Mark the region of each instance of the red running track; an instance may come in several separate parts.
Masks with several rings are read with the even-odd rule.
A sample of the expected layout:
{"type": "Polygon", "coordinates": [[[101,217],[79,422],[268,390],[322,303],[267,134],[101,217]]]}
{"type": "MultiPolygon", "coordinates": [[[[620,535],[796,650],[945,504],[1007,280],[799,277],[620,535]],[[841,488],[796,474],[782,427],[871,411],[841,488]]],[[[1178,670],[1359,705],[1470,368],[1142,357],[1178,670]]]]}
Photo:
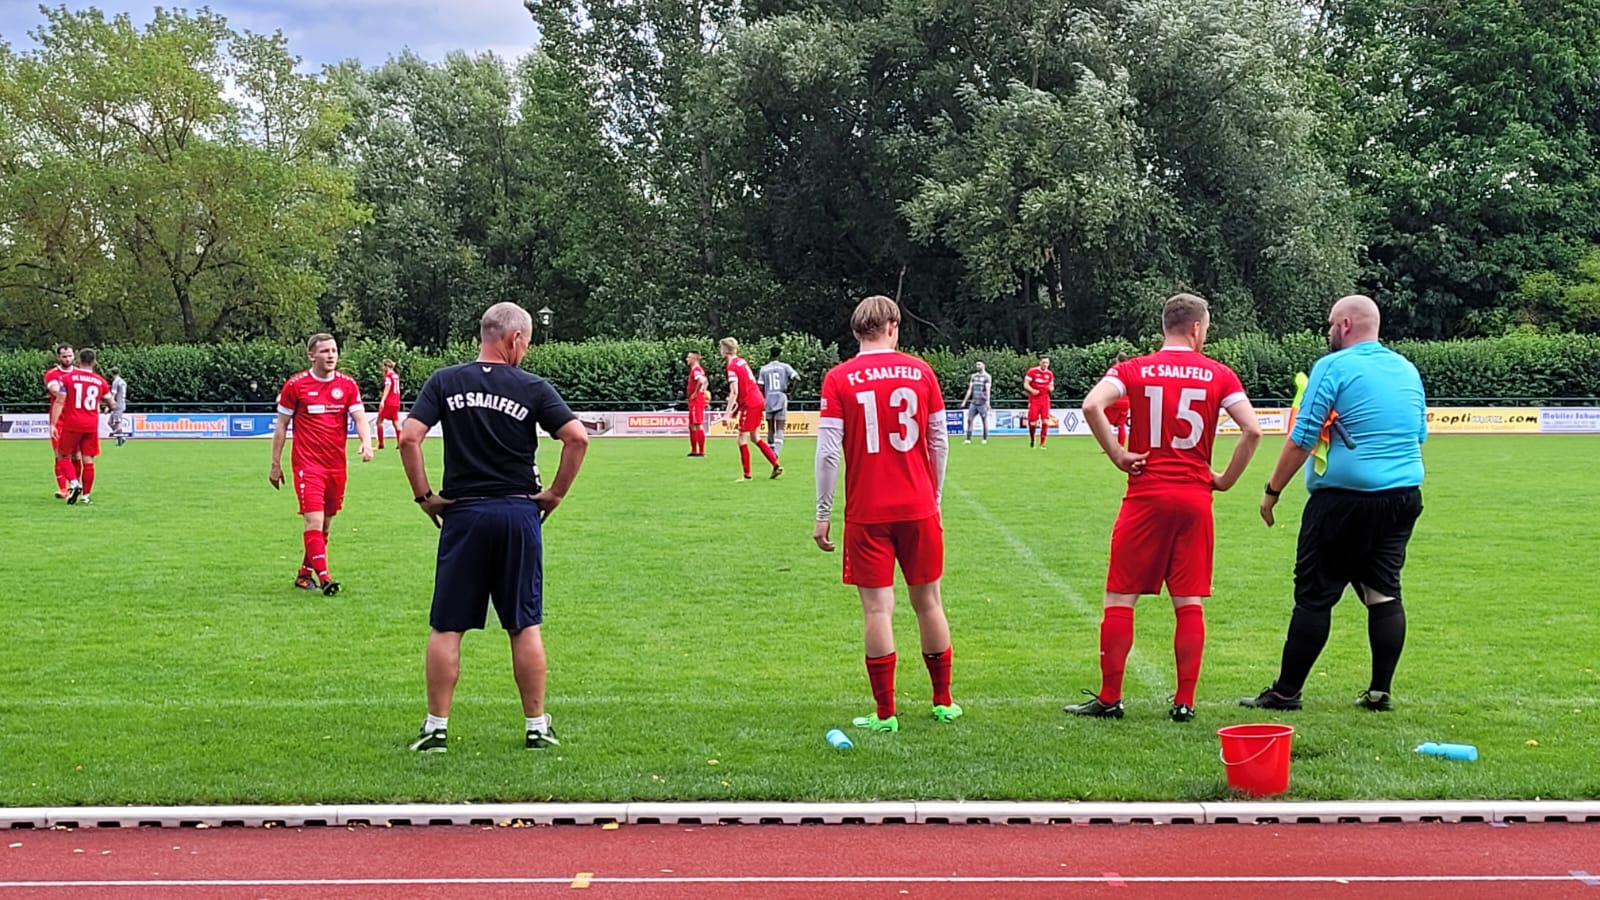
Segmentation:
{"type": "Polygon", "coordinates": [[[1059,897],[1297,898],[1564,897],[1600,900],[1600,826],[1575,824],[1488,825],[1484,824],[1296,825],[820,826],[571,826],[522,828],[90,829],[75,831],[0,830],[0,900],[119,900],[391,898],[427,895],[454,898],[602,897],[677,900],[706,897],[793,900],[804,898],[1036,898],[1059,897]]]}

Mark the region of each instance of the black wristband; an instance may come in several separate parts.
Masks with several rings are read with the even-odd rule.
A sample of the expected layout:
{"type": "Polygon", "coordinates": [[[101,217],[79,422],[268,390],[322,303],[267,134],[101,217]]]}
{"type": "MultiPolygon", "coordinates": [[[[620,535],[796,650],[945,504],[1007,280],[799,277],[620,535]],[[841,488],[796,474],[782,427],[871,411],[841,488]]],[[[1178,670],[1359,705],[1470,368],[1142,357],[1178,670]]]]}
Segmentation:
{"type": "Polygon", "coordinates": [[[414,498],[416,503],[421,504],[434,496],[434,492],[430,490],[423,495],[414,498]]]}
{"type": "Polygon", "coordinates": [[[1274,490],[1271,485],[1269,480],[1264,487],[1266,495],[1274,497],[1278,497],[1282,494],[1280,490],[1274,490]]]}

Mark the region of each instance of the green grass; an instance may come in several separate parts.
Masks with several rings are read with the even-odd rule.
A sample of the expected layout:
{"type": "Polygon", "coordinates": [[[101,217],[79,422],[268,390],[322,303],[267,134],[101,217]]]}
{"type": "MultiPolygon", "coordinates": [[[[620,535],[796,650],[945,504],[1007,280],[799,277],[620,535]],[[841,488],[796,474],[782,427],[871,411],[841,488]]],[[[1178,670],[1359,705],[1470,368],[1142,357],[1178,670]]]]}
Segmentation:
{"type": "MultiPolygon", "coordinates": [[[[734,444],[713,440],[708,460],[685,460],[678,440],[597,440],[575,490],[547,528],[547,646],[559,751],[525,752],[505,638],[496,631],[468,635],[448,755],[417,756],[403,750],[424,714],[422,664],[436,531],[414,507],[393,450],[351,470],[347,509],[336,521],[329,557],[346,591],[328,600],[289,587],[301,551],[292,498],[266,485],[266,441],[137,442],[104,451],[95,506],[73,509],[51,499],[49,451],[41,442],[0,442],[0,550],[8,644],[0,657],[0,805],[253,802],[762,799],[1211,799],[1227,795],[1214,729],[1263,717],[1233,705],[1272,681],[1288,616],[1300,487],[1287,492],[1273,531],[1256,519],[1258,487],[1279,446],[1272,438],[1237,493],[1218,496],[1218,572],[1196,723],[1170,724],[1172,612],[1163,598],[1142,601],[1127,686],[1128,718],[1120,722],[1068,720],[1058,708],[1097,683],[1097,610],[1120,480],[1087,440],[1057,439],[1045,453],[1002,439],[953,449],[945,507],[948,551],[945,593],[956,646],[955,695],[968,714],[948,727],[932,723],[910,609],[899,610],[901,734],[859,735],[853,752],[829,749],[822,734],[869,710],[856,598],[839,581],[839,560],[810,544],[811,442],[790,441],[785,479],[737,484],[734,444]]],[[[1396,683],[1399,711],[1379,716],[1349,707],[1368,675],[1364,610],[1350,598],[1336,610],[1333,637],[1308,686],[1304,712],[1267,717],[1296,725],[1291,798],[1600,797],[1594,560],[1600,558],[1593,471],[1600,440],[1584,437],[1439,437],[1428,443],[1426,505],[1407,571],[1410,640],[1396,683]],[[1424,739],[1477,743],[1481,761],[1458,764],[1410,753],[1424,739]]]]}

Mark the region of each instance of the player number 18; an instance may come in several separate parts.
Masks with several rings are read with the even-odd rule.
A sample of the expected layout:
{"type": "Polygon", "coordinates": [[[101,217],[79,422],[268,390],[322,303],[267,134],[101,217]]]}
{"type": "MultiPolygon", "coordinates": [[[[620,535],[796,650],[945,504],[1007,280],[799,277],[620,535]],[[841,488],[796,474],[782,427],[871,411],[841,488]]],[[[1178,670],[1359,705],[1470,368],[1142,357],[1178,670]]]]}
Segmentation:
{"type": "MultiPolygon", "coordinates": [[[[912,449],[920,439],[920,427],[915,418],[918,408],[917,394],[911,388],[901,387],[890,393],[889,400],[890,410],[900,408],[898,416],[901,431],[887,436],[893,450],[904,453],[912,449]]],[[[865,425],[866,449],[869,454],[878,454],[881,448],[876,391],[861,391],[856,394],[857,401],[862,406],[865,425]]]]}
{"type": "Polygon", "coordinates": [[[100,395],[99,387],[95,385],[74,384],[75,402],[75,408],[87,411],[97,411],[100,395]]]}
{"type": "MultiPolygon", "coordinates": [[[[1182,436],[1174,436],[1170,445],[1173,450],[1186,450],[1194,448],[1200,443],[1204,427],[1204,421],[1201,413],[1193,408],[1193,404],[1205,401],[1206,393],[1203,389],[1184,388],[1178,397],[1177,419],[1188,426],[1188,433],[1182,436]]],[[[1150,406],[1150,450],[1162,447],[1162,423],[1164,416],[1164,387],[1157,385],[1147,385],[1144,390],[1150,406]]]]}

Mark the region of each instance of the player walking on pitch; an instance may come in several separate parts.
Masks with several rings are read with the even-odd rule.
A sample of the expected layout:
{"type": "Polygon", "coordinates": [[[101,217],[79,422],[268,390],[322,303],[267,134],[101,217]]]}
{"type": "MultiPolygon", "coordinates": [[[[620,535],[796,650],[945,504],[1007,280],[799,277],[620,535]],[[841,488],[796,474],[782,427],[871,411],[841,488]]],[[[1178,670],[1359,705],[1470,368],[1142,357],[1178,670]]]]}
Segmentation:
{"type": "Polygon", "coordinates": [[[400,430],[399,416],[401,405],[401,386],[395,363],[392,359],[383,359],[382,364],[385,371],[382,392],[380,398],[380,407],[375,426],[378,449],[384,449],[383,422],[388,421],[391,425],[398,445],[400,430]]]}
{"type": "Polygon", "coordinates": [[[759,435],[765,410],[765,405],[761,389],[747,363],[738,354],[739,343],[734,337],[726,337],[720,341],[720,351],[727,364],[726,372],[729,385],[726,416],[736,424],[744,480],[751,480],[749,444],[753,441],[772,466],[771,477],[776,480],[784,471],[775,452],[759,435]]]}
{"type": "Polygon", "coordinates": [[[768,440],[776,456],[781,454],[787,415],[789,385],[799,374],[788,364],[780,360],[780,349],[775,347],[771,352],[770,361],[759,370],[758,377],[765,394],[765,410],[768,440]]]}
{"type": "Polygon", "coordinates": [[[111,383],[110,410],[108,425],[111,435],[119,447],[124,445],[130,434],[126,431],[127,384],[120,374],[120,369],[115,367],[111,369],[112,378],[111,383]]]}
{"type": "Polygon", "coordinates": [[[992,377],[986,370],[984,361],[977,361],[976,370],[969,379],[969,385],[960,405],[966,408],[965,437],[964,443],[970,444],[972,440],[973,424],[975,420],[982,425],[982,443],[987,445],[988,435],[988,417],[992,387],[992,377]]]}
{"type": "Polygon", "coordinates": [[[701,458],[705,456],[705,423],[706,410],[710,395],[708,379],[697,352],[688,352],[685,359],[689,369],[686,393],[690,447],[689,457],[701,458]]]}
{"type": "Polygon", "coordinates": [[[362,462],[370,462],[373,456],[370,430],[356,381],[337,370],[339,354],[337,342],[331,334],[319,333],[309,337],[306,349],[311,368],[289,378],[279,394],[268,481],[276,491],[285,481],[280,459],[291,422],[295,431],[291,458],[293,483],[303,521],[303,561],[294,583],[297,588],[308,590],[320,589],[325,596],[337,594],[341,584],[331,579],[327,558],[327,543],[332,520],[342,507],[347,475],[347,420],[354,423],[360,440],[359,452],[362,462]]]}
{"type": "Polygon", "coordinates": [[[1050,368],[1050,361],[1048,357],[1041,357],[1037,366],[1031,368],[1025,373],[1024,386],[1028,396],[1027,420],[1030,443],[1030,448],[1034,446],[1035,425],[1037,425],[1039,449],[1044,449],[1049,426],[1050,408],[1050,397],[1054,382],[1054,375],[1050,368]]]}
{"type": "Polygon", "coordinates": [[[850,326],[862,349],[856,357],[829,370],[823,381],[816,462],[816,521],[812,537],[821,550],[831,553],[830,520],[842,454],[845,472],[845,522],[843,540],[843,582],[857,587],[863,609],[866,667],[876,706],[875,714],[854,719],[854,726],[885,732],[899,731],[894,697],[896,658],[892,621],[896,561],[904,575],[918,623],[922,653],[933,687],[933,718],[948,723],[963,712],[951,699],[952,644],[941,596],[943,537],[939,506],[948,451],[943,397],[933,371],[923,360],[897,352],[900,311],[892,299],[874,295],[857,304],[850,326]]]}
{"type": "Polygon", "coordinates": [[[1068,715],[1123,718],[1122,686],[1125,664],[1133,643],[1133,612],[1138,596],[1158,594],[1164,582],[1171,596],[1177,620],[1174,642],[1178,684],[1168,716],[1177,723],[1191,721],[1205,640],[1203,600],[1211,595],[1214,545],[1213,492],[1230,490],[1246,469],[1263,433],[1236,373],[1201,353],[1210,325],[1207,301],[1190,294],[1177,294],[1163,308],[1164,347],[1156,353],[1119,363],[1087,396],[1082,409],[1097,440],[1117,468],[1129,474],[1128,488],[1113,530],[1100,636],[1101,688],[1087,702],[1063,707],[1068,715]],[[1242,430],[1226,470],[1218,475],[1210,467],[1220,409],[1226,409],[1242,430]],[[1130,398],[1130,442],[1127,448],[1119,444],[1105,411],[1122,396],[1130,398]]]}
{"type": "Polygon", "coordinates": [[[57,443],[58,458],[66,458],[69,476],[67,504],[90,503],[95,479],[95,461],[99,454],[99,414],[102,404],[109,400],[110,384],[94,371],[95,351],[85,348],[78,359],[78,366],[55,381],[50,420],[52,437],[57,443]]]}

